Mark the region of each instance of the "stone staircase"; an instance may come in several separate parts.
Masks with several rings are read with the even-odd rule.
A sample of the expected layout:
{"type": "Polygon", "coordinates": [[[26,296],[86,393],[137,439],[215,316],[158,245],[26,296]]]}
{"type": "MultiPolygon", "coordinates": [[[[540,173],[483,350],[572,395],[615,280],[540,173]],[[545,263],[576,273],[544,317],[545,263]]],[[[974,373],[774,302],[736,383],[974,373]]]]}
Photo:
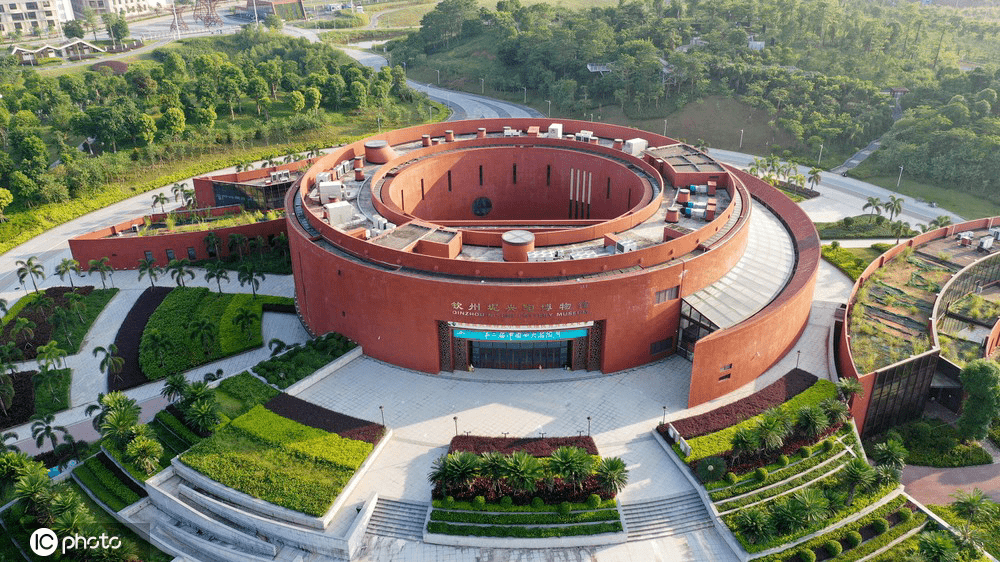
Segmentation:
{"type": "Polygon", "coordinates": [[[621,508],[622,518],[628,534],[628,541],[639,541],[671,536],[714,526],[711,516],[697,492],[692,492],[650,500],[626,503],[622,501],[621,508]]]}
{"type": "Polygon", "coordinates": [[[422,540],[426,518],[429,508],[429,504],[383,498],[379,497],[366,529],[366,534],[411,540],[422,540]]]}

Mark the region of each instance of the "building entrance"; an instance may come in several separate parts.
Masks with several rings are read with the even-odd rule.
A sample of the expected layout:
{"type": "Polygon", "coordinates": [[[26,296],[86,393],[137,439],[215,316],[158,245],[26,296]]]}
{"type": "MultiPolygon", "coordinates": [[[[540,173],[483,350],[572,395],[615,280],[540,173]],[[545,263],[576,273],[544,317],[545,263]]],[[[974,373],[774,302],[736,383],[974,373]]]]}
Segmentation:
{"type": "Polygon", "coordinates": [[[530,341],[520,342],[498,341],[470,341],[470,364],[478,368],[513,369],[563,368],[570,365],[570,359],[572,355],[572,341],[530,341]]]}

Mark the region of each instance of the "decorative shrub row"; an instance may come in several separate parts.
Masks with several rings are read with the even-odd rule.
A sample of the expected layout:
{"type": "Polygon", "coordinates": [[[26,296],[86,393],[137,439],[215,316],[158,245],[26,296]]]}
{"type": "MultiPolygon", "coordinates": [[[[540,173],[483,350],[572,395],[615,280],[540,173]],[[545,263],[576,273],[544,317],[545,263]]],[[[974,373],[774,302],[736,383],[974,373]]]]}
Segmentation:
{"type": "Polygon", "coordinates": [[[336,434],[313,428],[282,417],[259,405],[251,409],[248,413],[233,420],[230,426],[265,442],[284,447],[307,458],[325,461],[337,466],[356,471],[372,451],[374,447],[369,443],[344,438],[336,434]]]}
{"type": "MultiPolygon", "coordinates": [[[[564,501],[575,503],[584,504],[591,494],[596,494],[605,500],[613,499],[613,495],[606,492],[600,486],[595,475],[590,475],[582,482],[582,488],[578,488],[572,484],[564,481],[560,478],[556,478],[551,482],[551,486],[541,484],[534,492],[529,492],[512,488],[506,481],[498,481],[487,478],[476,478],[469,488],[451,492],[457,501],[471,501],[477,496],[483,496],[488,503],[499,503],[504,496],[510,496],[516,505],[528,505],[535,497],[540,498],[544,503],[556,505],[564,501]]],[[[446,496],[440,485],[436,485],[432,493],[434,498],[442,499],[446,496]]]]}
{"type": "Polygon", "coordinates": [[[128,474],[133,477],[136,482],[143,482],[150,477],[164,468],[158,461],[157,466],[149,475],[134,464],[126,460],[126,456],[125,452],[116,446],[111,439],[106,438],[101,441],[103,447],[119,466],[123,467],[128,474]]]}
{"type": "Polygon", "coordinates": [[[724,501],[716,501],[716,504],[721,511],[726,511],[741,507],[769,498],[775,497],[786,491],[794,488],[813,480],[820,480],[852,457],[845,455],[836,462],[826,465],[818,471],[804,472],[798,476],[787,480],[784,484],[763,490],[759,492],[736,500],[724,501]]]}
{"type": "Polygon", "coordinates": [[[310,375],[320,368],[358,345],[339,334],[330,333],[324,336],[309,341],[303,346],[295,348],[281,355],[260,363],[253,367],[253,372],[279,388],[285,389],[310,375]]]}
{"type": "MultiPolygon", "coordinates": [[[[745,481],[721,490],[710,492],[710,498],[716,502],[750,492],[756,489],[779,482],[797,473],[802,473],[809,470],[845,450],[843,445],[837,442],[831,450],[827,451],[820,450],[807,459],[800,460],[787,465],[783,468],[771,469],[764,467],[770,473],[763,481],[751,476],[745,481]]],[[[776,467],[781,463],[775,463],[776,467]]]]}
{"type": "MultiPolygon", "coordinates": [[[[487,503],[479,508],[468,501],[450,501],[438,499],[432,500],[432,506],[437,509],[460,511],[465,511],[505,513],[557,513],[561,504],[546,504],[540,497],[524,505],[495,503],[487,503]]],[[[605,499],[595,508],[584,502],[569,502],[570,511],[581,511],[595,509],[611,509],[617,507],[617,502],[613,499],[605,499]]]]}
{"type": "Polygon", "coordinates": [[[154,417],[155,420],[161,423],[174,433],[177,437],[186,442],[187,446],[194,445],[203,439],[192,431],[176,417],[168,411],[165,410],[157,413],[154,417]]]}
{"type": "Polygon", "coordinates": [[[103,463],[95,456],[84,462],[83,467],[93,475],[107,491],[122,501],[126,505],[130,505],[140,500],[140,496],[133,491],[118,478],[118,477],[105,467],[103,463]]]}
{"type": "Polygon", "coordinates": [[[528,527],[506,526],[475,526],[457,525],[441,522],[432,522],[428,523],[427,530],[432,533],[461,536],[472,536],[508,538],[546,538],[568,536],[590,535],[617,532],[622,532],[621,522],[571,526],[563,527],[528,527]]]}
{"type": "Polygon", "coordinates": [[[787,550],[757,559],[758,562],[783,562],[795,559],[795,555],[804,550],[816,550],[825,547],[828,542],[846,543],[837,562],[857,560],[885,546],[910,530],[923,524],[926,519],[926,514],[918,512],[906,521],[901,520],[887,532],[862,543],[859,531],[878,520],[883,520],[892,514],[905,510],[911,513],[905,498],[901,496],[891,501],[856,521],[829,533],[824,534],[787,550]]]}
{"type": "MultiPolygon", "coordinates": [[[[734,434],[741,428],[754,428],[758,422],[758,415],[736,424],[729,426],[725,429],[688,440],[688,444],[692,449],[692,455],[684,460],[691,462],[711,456],[719,456],[731,449],[731,441],[734,434]]],[[[837,397],[837,391],[835,385],[827,380],[819,380],[809,388],[778,407],[790,414],[794,414],[804,406],[818,406],[824,399],[837,397]]]]}
{"type": "Polygon", "coordinates": [[[85,465],[79,465],[73,469],[73,473],[83,486],[96,496],[98,499],[112,510],[117,512],[125,508],[130,504],[116,495],[106,488],[92,471],[85,465]]]}
{"type": "Polygon", "coordinates": [[[740,474],[747,473],[760,467],[768,465],[777,461],[781,455],[797,455],[801,457],[804,449],[813,447],[836,433],[845,433],[850,428],[850,424],[836,424],[816,436],[804,436],[800,434],[795,434],[787,440],[781,448],[768,454],[760,454],[748,460],[741,459],[739,464],[732,464],[732,451],[727,451],[721,456],[729,465],[730,471],[740,474]]]}
{"type": "MultiPolygon", "coordinates": [[[[796,368],[765,388],[735,402],[705,413],[671,422],[675,429],[687,440],[724,429],[786,402],[809,388],[817,382],[818,377],[796,368]]],[[[657,428],[666,437],[667,427],[663,425],[657,428]]]]}
{"type": "Polygon", "coordinates": [[[238,413],[233,412],[236,416],[241,415],[257,404],[264,404],[281,393],[258,379],[248,372],[245,371],[237,375],[223,380],[219,385],[218,390],[241,403],[244,410],[238,413]]]}
{"type": "Polygon", "coordinates": [[[586,523],[620,520],[618,510],[607,510],[585,511],[568,515],[528,513],[522,514],[494,514],[471,511],[444,511],[436,509],[431,512],[431,521],[480,524],[505,525],[532,525],[586,523]]]}
{"type": "Polygon", "coordinates": [[[453,437],[450,444],[449,453],[460,452],[471,452],[477,454],[489,452],[498,452],[506,455],[518,451],[523,451],[534,457],[546,457],[550,455],[557,449],[564,446],[571,446],[581,448],[591,455],[598,455],[598,449],[592,437],[588,436],[540,438],[517,438],[477,436],[467,436],[461,435],[453,437]]]}

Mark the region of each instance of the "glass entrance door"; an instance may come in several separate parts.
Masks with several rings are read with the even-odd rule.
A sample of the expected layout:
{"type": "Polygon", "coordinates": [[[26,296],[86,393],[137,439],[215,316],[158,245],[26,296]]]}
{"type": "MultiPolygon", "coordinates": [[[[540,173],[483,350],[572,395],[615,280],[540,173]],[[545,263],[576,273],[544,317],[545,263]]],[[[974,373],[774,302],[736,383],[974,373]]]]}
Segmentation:
{"type": "Polygon", "coordinates": [[[538,342],[508,342],[486,341],[470,341],[471,348],[470,359],[473,366],[479,368],[512,369],[519,370],[544,368],[562,368],[570,363],[572,341],[538,342]]]}

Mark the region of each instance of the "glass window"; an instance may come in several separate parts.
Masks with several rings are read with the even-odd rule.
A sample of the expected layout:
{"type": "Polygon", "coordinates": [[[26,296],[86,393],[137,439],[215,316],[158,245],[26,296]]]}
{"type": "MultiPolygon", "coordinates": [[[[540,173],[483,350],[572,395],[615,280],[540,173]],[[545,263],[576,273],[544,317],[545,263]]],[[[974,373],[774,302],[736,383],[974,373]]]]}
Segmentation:
{"type": "Polygon", "coordinates": [[[154,260],[153,252],[148,250],[143,252],[146,260],[149,261],[154,260]]]}
{"type": "Polygon", "coordinates": [[[166,254],[168,262],[171,261],[175,260],[175,254],[173,249],[166,249],[166,254]]]}
{"type": "Polygon", "coordinates": [[[188,259],[189,259],[193,261],[197,260],[197,255],[194,247],[188,247],[187,250],[188,259]]]}

